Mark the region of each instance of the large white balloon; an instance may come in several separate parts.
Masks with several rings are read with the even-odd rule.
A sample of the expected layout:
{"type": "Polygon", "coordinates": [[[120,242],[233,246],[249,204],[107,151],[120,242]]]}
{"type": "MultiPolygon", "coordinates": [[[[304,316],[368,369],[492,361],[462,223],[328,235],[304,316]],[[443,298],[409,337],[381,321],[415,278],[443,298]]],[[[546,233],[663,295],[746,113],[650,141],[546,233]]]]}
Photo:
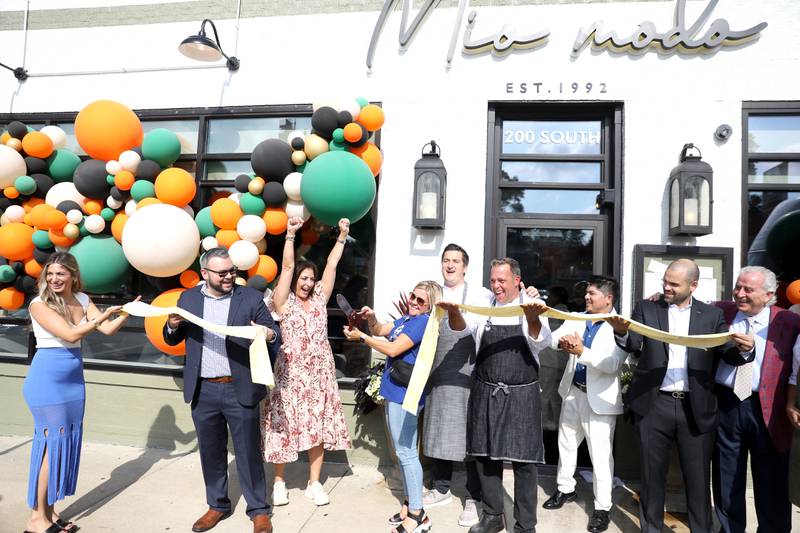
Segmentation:
{"type": "Polygon", "coordinates": [[[243,239],[254,243],[264,238],[267,229],[264,219],[255,215],[249,214],[241,217],[238,222],[236,229],[239,236],[243,239]]]}
{"type": "Polygon", "coordinates": [[[309,211],[303,203],[289,200],[285,207],[285,212],[289,218],[294,217],[300,217],[305,221],[309,219],[311,215],[309,211]]]}
{"type": "Polygon", "coordinates": [[[284,180],[283,185],[288,198],[291,200],[298,202],[302,201],[301,192],[302,173],[298,172],[294,172],[289,174],[288,174],[284,180]]]}
{"type": "Polygon", "coordinates": [[[0,189],[13,185],[16,178],[26,175],[27,169],[24,159],[19,152],[8,146],[0,143],[0,189]]]}
{"type": "Polygon", "coordinates": [[[54,207],[57,207],[59,203],[66,200],[71,200],[82,206],[86,198],[81,194],[77,190],[72,182],[63,182],[57,183],[47,192],[44,202],[54,207]]]}
{"type": "Polygon", "coordinates": [[[124,254],[132,266],[145,274],[158,277],[176,276],[191,266],[197,256],[200,243],[200,234],[193,218],[180,208],[167,204],[153,204],[144,209],[136,210],[125,224],[122,235],[122,245],[124,254]]]}
{"type": "Polygon", "coordinates": [[[53,125],[49,125],[44,127],[39,131],[44,134],[50,138],[53,144],[53,149],[58,149],[62,148],[66,145],[66,141],[67,137],[65,132],[62,128],[53,125]]]}
{"type": "Polygon", "coordinates": [[[228,252],[232,261],[237,268],[241,270],[246,270],[254,266],[258,263],[259,257],[258,249],[254,243],[244,240],[240,240],[233,243],[229,248],[228,252]]]}

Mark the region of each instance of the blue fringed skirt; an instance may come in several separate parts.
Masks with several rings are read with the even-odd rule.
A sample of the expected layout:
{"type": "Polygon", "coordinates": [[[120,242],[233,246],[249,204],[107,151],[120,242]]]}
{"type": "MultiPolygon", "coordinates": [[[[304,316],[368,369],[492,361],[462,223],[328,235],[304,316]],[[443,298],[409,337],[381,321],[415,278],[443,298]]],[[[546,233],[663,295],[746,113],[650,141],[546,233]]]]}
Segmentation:
{"type": "Polygon", "coordinates": [[[75,493],[79,465],[85,403],[85,386],[80,348],[41,348],[36,351],[23,387],[23,394],[34,419],[34,431],[28,487],[28,504],[32,509],[37,507],[37,484],[45,453],[47,452],[49,469],[47,503],[51,505],[67,496],[75,493]]]}

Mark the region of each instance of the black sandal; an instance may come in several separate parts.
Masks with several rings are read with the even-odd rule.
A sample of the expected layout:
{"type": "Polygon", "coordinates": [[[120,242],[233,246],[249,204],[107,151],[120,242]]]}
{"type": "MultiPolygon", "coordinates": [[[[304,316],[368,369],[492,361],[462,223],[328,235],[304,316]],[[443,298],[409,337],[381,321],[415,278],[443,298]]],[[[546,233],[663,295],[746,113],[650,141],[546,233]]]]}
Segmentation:
{"type": "MultiPolygon", "coordinates": [[[[64,529],[56,523],[54,523],[43,532],[45,533],[60,533],[64,529]]],[[[31,533],[26,530],[22,533],[31,533]]]]}
{"type": "Polygon", "coordinates": [[[415,515],[409,511],[407,517],[415,521],[417,524],[413,530],[409,531],[401,524],[393,530],[396,533],[423,533],[428,531],[433,525],[422,508],[419,513],[415,515]]]}
{"type": "MultiPolygon", "coordinates": [[[[389,525],[394,526],[400,525],[403,521],[404,520],[401,515],[400,513],[396,513],[391,517],[390,517],[388,521],[389,525]]],[[[403,504],[407,509],[408,505],[408,500],[404,500],[403,504]]]]}
{"type": "Polygon", "coordinates": [[[62,531],[69,533],[76,533],[81,529],[78,525],[71,521],[65,520],[59,518],[54,523],[60,527],[62,531]]]}

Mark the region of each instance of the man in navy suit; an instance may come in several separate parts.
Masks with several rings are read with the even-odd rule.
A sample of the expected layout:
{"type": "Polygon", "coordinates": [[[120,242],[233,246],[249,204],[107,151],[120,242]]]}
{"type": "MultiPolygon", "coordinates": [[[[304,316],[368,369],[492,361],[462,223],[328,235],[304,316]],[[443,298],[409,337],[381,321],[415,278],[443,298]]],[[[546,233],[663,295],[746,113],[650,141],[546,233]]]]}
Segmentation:
{"type": "MultiPolygon", "coordinates": [[[[186,355],[184,371],[184,400],[191,405],[192,417],[196,428],[209,510],[191,527],[194,532],[208,531],[231,514],[231,502],[228,497],[227,454],[228,427],[231,433],[240,485],[247,504],[247,513],[254,525],[254,533],[271,533],[270,505],[267,501],[265,476],[260,449],[259,402],[267,396],[266,386],[252,383],[249,359],[249,340],[218,335],[182,319],[179,315],[170,315],[164,327],[163,335],[166,343],[172,346],[186,340],[186,355]]],[[[263,302],[263,294],[253,289],[234,284],[237,272],[226,248],[209,249],[200,259],[201,273],[205,283],[185,291],[178,300],[178,306],[212,323],[232,326],[255,325],[265,326],[270,357],[273,361],[281,340],[279,330],[263,302]]]]}

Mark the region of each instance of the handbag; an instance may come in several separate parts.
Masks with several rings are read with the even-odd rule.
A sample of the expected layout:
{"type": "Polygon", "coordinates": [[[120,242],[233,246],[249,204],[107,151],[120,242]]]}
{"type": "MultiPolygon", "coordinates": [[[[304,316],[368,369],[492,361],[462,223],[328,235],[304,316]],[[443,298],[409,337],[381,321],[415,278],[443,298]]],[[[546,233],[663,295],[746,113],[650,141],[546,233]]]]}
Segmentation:
{"type": "Polygon", "coordinates": [[[389,373],[390,380],[399,386],[406,388],[408,387],[413,372],[414,364],[406,362],[405,360],[400,359],[398,360],[393,360],[389,373]]]}

